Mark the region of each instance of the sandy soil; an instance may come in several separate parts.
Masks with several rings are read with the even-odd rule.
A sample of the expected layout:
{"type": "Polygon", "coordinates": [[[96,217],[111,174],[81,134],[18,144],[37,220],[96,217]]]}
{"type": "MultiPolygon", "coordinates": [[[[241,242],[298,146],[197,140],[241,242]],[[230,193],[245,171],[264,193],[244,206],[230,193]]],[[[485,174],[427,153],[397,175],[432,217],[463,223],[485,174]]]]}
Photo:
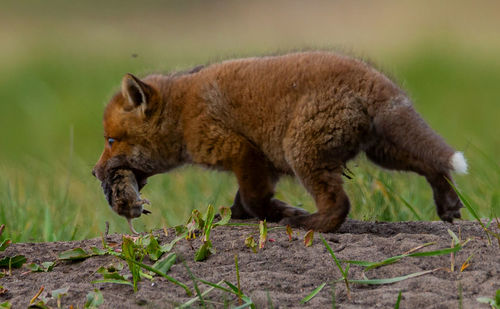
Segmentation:
{"type": "MultiPolygon", "coordinates": [[[[339,258],[345,260],[380,260],[403,253],[424,243],[437,242],[419,251],[426,251],[449,247],[452,241],[446,229],[451,229],[463,239],[472,238],[455,257],[455,272],[449,271],[451,255],[415,258],[405,258],[396,263],[365,272],[368,278],[389,278],[431,269],[442,268],[431,273],[392,284],[380,285],[352,285],[352,301],[347,298],[345,284],[335,282],[335,297],[337,306],[341,308],[393,308],[400,290],[402,293],[401,308],[459,308],[461,286],[463,308],[489,308],[484,304],[477,303],[476,298],[482,296],[493,297],[496,290],[500,288],[500,250],[497,241],[489,245],[486,236],[476,222],[462,222],[452,225],[439,222],[376,223],[351,221],[345,223],[338,233],[323,235],[339,258]],[[470,266],[460,273],[460,266],[472,254],[470,266]]],[[[258,228],[246,226],[225,226],[216,228],[212,231],[211,240],[217,252],[202,262],[194,262],[193,257],[200,240],[182,240],[172,250],[182,256],[195,276],[214,282],[225,280],[236,283],[234,255],[238,254],[242,289],[260,308],[270,307],[270,301],[275,308],[316,307],[332,307],[332,281],[338,279],[341,275],[316,232],[312,247],[305,247],[303,241],[305,231],[295,230],[291,242],[283,229],[274,229],[269,232],[266,247],[255,254],[245,246],[244,239],[252,234],[258,241],[258,228]],[[300,305],[300,300],[325,281],[330,283],[310,301],[305,305],[300,305]]],[[[133,293],[131,286],[105,283],[95,284],[89,283],[102,277],[95,271],[101,266],[120,262],[117,258],[109,256],[97,256],[78,262],[60,262],[51,272],[41,273],[28,272],[26,267],[13,270],[11,275],[0,279],[0,284],[9,291],[0,294],[0,302],[8,301],[16,308],[25,308],[43,284],[46,292],[69,286],[69,291],[62,299],[62,305],[65,309],[71,305],[83,308],[87,293],[97,287],[104,295],[104,304],[99,308],[171,308],[190,299],[181,288],[162,278],[155,277],[154,281],[144,280],[140,282],[138,293],[133,293]]],[[[22,254],[28,258],[28,263],[35,262],[54,261],[60,252],[77,247],[88,249],[92,246],[102,246],[100,238],[81,241],[46,243],[22,243],[10,245],[0,256],[22,254]]],[[[178,259],[168,274],[193,287],[193,283],[185,267],[178,259]]],[[[238,305],[234,296],[213,291],[206,296],[215,307],[223,307],[224,301],[238,305]]],[[[362,267],[352,265],[348,275],[352,279],[363,279],[362,267]]],[[[161,230],[155,233],[163,243],[174,239],[172,229],[167,237],[161,230]]],[[[108,240],[119,242],[122,235],[109,235],[108,240]]],[[[47,303],[52,307],[56,307],[55,299],[47,303]]],[[[208,287],[200,283],[200,288],[203,292],[208,287]]],[[[126,266],[122,273],[129,272],[126,266]]]]}

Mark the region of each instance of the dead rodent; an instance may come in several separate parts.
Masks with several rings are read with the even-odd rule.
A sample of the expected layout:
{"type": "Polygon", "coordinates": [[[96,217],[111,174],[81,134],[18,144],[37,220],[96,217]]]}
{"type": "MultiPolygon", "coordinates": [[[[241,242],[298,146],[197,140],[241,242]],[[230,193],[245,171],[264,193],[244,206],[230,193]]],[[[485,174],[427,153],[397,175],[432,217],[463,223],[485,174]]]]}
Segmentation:
{"type": "Polygon", "coordinates": [[[118,214],[127,218],[131,230],[134,234],[138,234],[133,227],[131,221],[134,218],[140,217],[143,214],[149,214],[151,212],[143,208],[143,205],[151,203],[146,199],[142,199],[140,195],[137,181],[134,174],[131,170],[119,169],[109,175],[108,179],[102,183],[102,187],[107,200],[112,209],[118,214]]]}

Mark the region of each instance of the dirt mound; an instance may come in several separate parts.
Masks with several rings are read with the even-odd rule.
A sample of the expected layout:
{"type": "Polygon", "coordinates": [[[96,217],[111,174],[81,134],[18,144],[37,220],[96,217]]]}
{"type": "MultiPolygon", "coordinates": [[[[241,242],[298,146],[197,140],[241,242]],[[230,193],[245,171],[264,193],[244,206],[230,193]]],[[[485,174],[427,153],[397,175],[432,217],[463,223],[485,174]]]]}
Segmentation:
{"type": "MultiPolygon", "coordinates": [[[[217,252],[202,262],[194,262],[193,257],[199,244],[198,240],[189,241],[182,239],[172,250],[183,259],[195,277],[214,282],[225,280],[236,285],[237,279],[234,258],[238,254],[241,289],[260,308],[331,307],[333,301],[342,308],[393,308],[398,297],[398,292],[402,291],[401,308],[458,308],[461,301],[464,308],[488,308],[488,305],[477,302],[476,298],[484,296],[494,298],[496,290],[500,288],[500,269],[499,246],[495,238],[489,246],[486,235],[478,224],[473,222],[460,222],[453,225],[437,222],[374,223],[348,220],[336,234],[322,234],[340,260],[378,261],[401,254],[426,243],[435,243],[415,251],[420,252],[450,247],[452,239],[446,229],[451,229],[463,240],[471,238],[455,256],[455,271],[450,271],[451,261],[450,254],[424,257],[405,257],[395,263],[364,272],[361,266],[351,265],[348,275],[349,279],[391,278],[429,270],[435,271],[395,283],[379,285],[351,284],[351,301],[347,298],[345,282],[333,282],[341,277],[341,273],[316,232],[312,246],[306,247],[303,241],[305,230],[294,230],[291,242],[285,230],[269,224],[268,240],[264,248],[255,253],[245,245],[245,239],[252,234],[258,242],[260,232],[256,226],[219,226],[211,232],[211,241],[217,252]],[[299,302],[324,282],[328,283],[317,295],[304,305],[299,302]],[[461,265],[473,254],[468,267],[461,273],[461,265]]],[[[154,277],[153,281],[145,279],[139,282],[139,290],[135,293],[130,285],[103,283],[91,284],[91,281],[103,278],[96,272],[99,267],[112,263],[117,264],[122,260],[111,256],[95,256],[79,262],[60,262],[49,272],[29,272],[26,267],[12,270],[12,274],[0,279],[0,285],[9,291],[0,294],[0,302],[9,301],[15,309],[28,306],[31,299],[43,285],[46,292],[69,286],[67,294],[61,298],[63,307],[73,306],[83,308],[87,294],[95,288],[101,291],[105,301],[99,308],[170,308],[190,300],[182,288],[160,277],[154,277]]],[[[24,243],[12,244],[1,256],[26,255],[29,264],[56,260],[58,253],[80,246],[88,251],[93,246],[101,247],[101,238],[81,241],[45,243],[24,243]]],[[[214,289],[204,297],[207,306],[222,307],[226,304],[239,305],[234,295],[214,289]]],[[[194,291],[192,278],[180,258],[167,274],[187,284],[194,291]]],[[[166,237],[163,231],[154,232],[161,243],[168,243],[176,237],[171,229],[166,237]]],[[[107,240],[121,242],[121,235],[110,235],[107,240]]],[[[203,292],[209,287],[199,282],[199,289],[203,292]]],[[[56,300],[49,300],[48,305],[56,308],[56,300]]],[[[198,307],[200,302],[194,302],[193,306],[198,307]]],[[[123,274],[128,272],[126,265],[123,274]]],[[[145,263],[150,264],[146,257],[145,263]]]]}

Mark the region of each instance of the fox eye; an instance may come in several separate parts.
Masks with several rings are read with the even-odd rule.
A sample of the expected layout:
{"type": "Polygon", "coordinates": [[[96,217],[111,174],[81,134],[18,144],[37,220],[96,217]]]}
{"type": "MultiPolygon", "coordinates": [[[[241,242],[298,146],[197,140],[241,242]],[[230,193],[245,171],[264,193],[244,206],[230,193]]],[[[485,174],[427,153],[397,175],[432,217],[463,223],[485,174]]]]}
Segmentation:
{"type": "Polygon", "coordinates": [[[111,148],[112,145],[115,141],[115,139],[113,138],[108,138],[108,143],[111,148]]]}

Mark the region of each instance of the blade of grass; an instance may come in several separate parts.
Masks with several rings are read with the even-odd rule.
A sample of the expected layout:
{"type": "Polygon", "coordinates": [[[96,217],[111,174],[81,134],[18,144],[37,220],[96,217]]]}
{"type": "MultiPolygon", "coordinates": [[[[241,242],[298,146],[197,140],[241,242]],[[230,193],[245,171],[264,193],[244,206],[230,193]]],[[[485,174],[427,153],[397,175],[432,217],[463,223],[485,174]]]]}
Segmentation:
{"type": "MultiPolygon", "coordinates": [[[[185,308],[191,308],[191,305],[195,303],[199,298],[197,297],[193,297],[193,298],[189,300],[183,304],[175,308],[180,308],[178,309],[185,308]]],[[[216,288],[214,286],[210,286],[208,289],[203,292],[202,292],[201,296],[204,297],[213,290],[216,288]]],[[[219,285],[223,283],[223,280],[221,280],[221,281],[216,284],[219,285]]]]}
{"type": "Polygon", "coordinates": [[[411,249],[404,253],[402,254],[409,254],[419,250],[423,248],[431,245],[436,244],[436,242],[431,242],[423,244],[411,249]]]}
{"type": "Polygon", "coordinates": [[[335,290],[335,286],[332,282],[331,286],[332,292],[331,290],[332,300],[332,309],[336,309],[336,299],[335,290]]]}
{"type": "Polygon", "coordinates": [[[92,284],[99,283],[111,283],[118,284],[129,285],[133,287],[133,283],[130,283],[132,282],[126,280],[110,279],[99,279],[101,280],[97,280],[91,281],[92,284]]]}
{"type": "MultiPolygon", "coordinates": [[[[328,251],[334,260],[336,265],[341,272],[342,275],[344,275],[344,271],[340,263],[340,262],[335,255],[332,249],[328,244],[321,234],[320,237],[328,251]]],[[[346,263],[350,263],[348,260],[346,263]]]]}
{"type": "Polygon", "coordinates": [[[446,179],[450,185],[456,193],[463,204],[466,208],[481,226],[485,232],[487,236],[490,246],[491,244],[491,239],[489,235],[488,230],[482,222],[479,217],[476,211],[462,192],[448,179],[446,179]]]}
{"type": "Polygon", "coordinates": [[[185,261],[183,263],[191,278],[193,282],[195,290],[197,294],[198,299],[200,302],[202,307],[205,308],[206,308],[206,306],[202,295],[200,291],[198,286],[196,277],[193,274],[190,269],[187,265],[185,261]]]}
{"type": "Polygon", "coordinates": [[[383,180],[379,178],[378,179],[379,181],[384,184],[384,185],[388,190],[390,194],[394,197],[395,196],[400,199],[403,203],[413,214],[417,219],[419,221],[423,221],[422,217],[418,214],[414,207],[399,194],[395,193],[393,189],[383,180]]]}
{"type": "Polygon", "coordinates": [[[260,224],[252,223],[228,223],[224,225],[229,226],[247,226],[258,227],[259,225],[260,224]]]}
{"type": "Polygon", "coordinates": [[[351,299],[350,288],[348,279],[347,274],[348,276],[348,271],[350,267],[350,263],[347,263],[347,265],[345,269],[343,269],[340,263],[340,262],[335,255],[332,249],[325,240],[321,234],[320,237],[325,246],[335,262],[342,275],[344,282],[346,286],[347,296],[350,301],[351,299]]]}
{"type": "Polygon", "coordinates": [[[240,290],[238,290],[238,289],[235,285],[228,281],[224,281],[224,283],[230,287],[234,294],[239,296],[240,294],[240,290]]]}
{"type": "Polygon", "coordinates": [[[326,284],[326,282],[322,284],[315,289],[309,294],[303,298],[300,302],[302,304],[304,304],[309,301],[313,298],[323,289],[326,284]]]}
{"type": "MultiPolygon", "coordinates": [[[[216,284],[206,280],[199,278],[197,280],[203,283],[228,293],[233,294],[237,296],[239,295],[238,288],[229,282],[224,280],[223,282],[227,284],[230,288],[230,289],[223,287],[219,284],[216,284]]],[[[254,305],[252,300],[247,296],[243,294],[242,295],[242,300],[246,302],[241,306],[232,309],[249,307],[251,308],[255,308],[255,305],[254,305]]]]}
{"type": "MultiPolygon", "coordinates": [[[[205,284],[210,286],[228,293],[238,295],[231,290],[224,287],[219,284],[213,283],[209,281],[199,278],[197,280],[205,284]]],[[[225,282],[224,280],[221,282],[225,282]]]]}
{"type": "Polygon", "coordinates": [[[254,309],[256,308],[252,300],[248,297],[244,295],[243,294],[242,299],[246,302],[241,305],[233,308],[234,309],[242,309],[250,307],[250,308],[254,309]]]}
{"type": "Polygon", "coordinates": [[[456,244],[453,248],[448,248],[431,251],[421,252],[417,252],[395,256],[386,259],[381,261],[373,262],[366,261],[348,260],[343,261],[343,262],[361,266],[365,267],[364,271],[366,271],[379,267],[388,265],[396,262],[403,258],[408,257],[424,257],[440,255],[444,255],[457,252],[463,248],[460,244],[456,244]]]}
{"type": "Polygon", "coordinates": [[[463,288],[461,282],[459,282],[458,287],[458,295],[459,293],[458,298],[459,302],[458,304],[458,308],[461,309],[463,308],[463,288]]]}
{"type": "Polygon", "coordinates": [[[398,297],[394,307],[394,309],[399,309],[402,296],[402,291],[400,290],[398,294],[398,297]]]}
{"type": "Polygon", "coordinates": [[[243,304],[237,307],[236,307],[232,309],[241,308],[247,308],[245,307],[255,308],[255,306],[250,298],[241,292],[236,286],[231,283],[227,281],[224,281],[233,291],[234,294],[241,298],[244,302],[243,304]]]}
{"type": "Polygon", "coordinates": [[[391,278],[375,279],[363,279],[359,280],[353,279],[348,279],[349,283],[361,284],[376,285],[388,284],[397,282],[401,281],[420,276],[434,272],[443,268],[436,268],[436,269],[418,272],[402,276],[395,277],[391,278]]]}
{"type": "Polygon", "coordinates": [[[235,260],[235,264],[237,280],[237,288],[239,293],[238,296],[240,303],[241,305],[242,303],[242,297],[241,299],[242,294],[240,282],[239,266],[238,263],[238,256],[236,253],[234,259],[235,260]]]}
{"type": "Polygon", "coordinates": [[[269,291],[267,291],[266,295],[267,293],[268,307],[270,309],[274,309],[274,306],[271,298],[270,295],[269,291]]]}

